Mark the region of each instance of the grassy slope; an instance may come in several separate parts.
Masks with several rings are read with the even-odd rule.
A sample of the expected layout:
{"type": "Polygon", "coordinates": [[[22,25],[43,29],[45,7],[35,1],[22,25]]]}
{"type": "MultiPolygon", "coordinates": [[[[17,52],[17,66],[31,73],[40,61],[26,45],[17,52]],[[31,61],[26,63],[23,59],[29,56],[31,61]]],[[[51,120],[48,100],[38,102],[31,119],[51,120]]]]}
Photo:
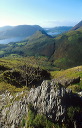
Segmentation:
{"type": "MultiPolygon", "coordinates": [[[[27,87],[17,88],[14,86],[5,82],[3,78],[3,73],[6,72],[1,69],[3,68],[0,68],[0,93],[5,92],[7,90],[12,93],[20,92],[25,90],[26,88],[27,87]]],[[[19,69],[16,67],[18,67],[20,63],[21,66],[21,60],[20,59],[16,59],[12,58],[14,59],[8,58],[0,58],[0,66],[4,66],[4,67],[9,69],[7,70],[12,69],[19,69]]]]}
{"type": "Polygon", "coordinates": [[[74,84],[75,85],[70,85],[67,87],[73,90],[71,91],[77,92],[82,90],[82,66],[78,66],[76,67],[64,70],[58,71],[53,71],[52,70],[51,75],[54,80],[54,78],[61,79],[69,79],[76,78],[80,76],[80,83],[74,84]]]}
{"type": "Polygon", "coordinates": [[[49,62],[47,57],[42,56],[36,57],[32,56],[24,57],[15,56],[15,54],[11,54],[10,56],[6,57],[0,58],[0,65],[3,65],[10,68],[14,68],[18,69],[18,67],[23,65],[26,64],[29,66],[38,67],[38,66],[43,69],[50,70],[54,70],[55,68],[52,64],[51,66],[51,62],[49,62]]]}
{"type": "MultiPolygon", "coordinates": [[[[52,67],[50,62],[48,62],[47,58],[43,57],[29,57],[21,58],[23,57],[19,58],[15,58],[11,56],[10,57],[2,58],[0,58],[0,65],[4,66],[4,67],[16,70],[20,70],[19,67],[20,66],[25,65],[23,64],[27,64],[29,67],[29,65],[34,67],[38,67],[39,66],[41,68],[46,69],[50,70],[48,69],[53,70],[51,69],[55,70],[54,67],[52,67]]],[[[57,71],[52,71],[51,74],[52,78],[57,78],[61,79],[65,78],[68,79],[75,78],[79,76],[80,76],[81,80],[81,82],[77,84],[80,85],[82,88],[82,66],[78,66],[76,67],[65,70],[57,71]]],[[[6,89],[4,90],[8,89],[7,88],[14,91],[16,88],[16,87],[9,85],[3,81],[3,73],[5,72],[0,70],[0,90],[6,89]]]]}
{"type": "Polygon", "coordinates": [[[82,56],[81,58],[82,54],[82,29],[80,28],[74,31],[69,31],[69,32],[59,36],[55,39],[56,43],[56,52],[55,50],[53,57],[55,67],[56,66],[60,68],[64,68],[63,69],[71,67],[78,66],[82,64],[82,56]]]}
{"type": "Polygon", "coordinates": [[[25,89],[23,88],[19,88],[19,89],[14,86],[7,83],[6,82],[5,80],[4,82],[3,74],[7,71],[15,71],[13,70],[18,71],[20,72],[21,68],[20,70],[20,66],[27,64],[25,65],[30,66],[37,68],[37,67],[41,67],[39,68],[49,70],[53,69],[54,71],[54,67],[52,67],[50,62],[48,62],[48,58],[44,57],[33,57],[35,56],[27,57],[17,57],[12,55],[12,56],[1,58],[0,59],[0,91],[3,91],[8,90],[12,92],[14,92],[18,90],[21,91],[25,89]]]}
{"type": "Polygon", "coordinates": [[[62,78],[63,77],[68,78],[72,78],[80,76],[82,79],[82,66],[78,66],[76,67],[64,70],[58,71],[52,71],[51,73],[54,78],[62,78]]]}
{"type": "Polygon", "coordinates": [[[54,49],[54,40],[48,36],[39,31],[36,33],[28,39],[28,41],[26,45],[22,47],[21,48],[24,54],[24,55],[28,56],[28,55],[32,56],[31,55],[39,56],[37,55],[50,56],[51,55],[54,49]]]}

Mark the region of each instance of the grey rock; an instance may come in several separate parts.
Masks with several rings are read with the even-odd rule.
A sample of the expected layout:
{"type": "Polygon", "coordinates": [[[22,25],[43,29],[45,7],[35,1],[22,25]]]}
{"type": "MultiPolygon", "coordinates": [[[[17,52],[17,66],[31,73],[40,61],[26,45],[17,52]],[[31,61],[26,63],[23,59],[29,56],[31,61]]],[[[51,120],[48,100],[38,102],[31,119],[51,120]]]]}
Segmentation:
{"type": "Polygon", "coordinates": [[[23,97],[19,99],[15,99],[18,98],[19,98],[20,95],[20,98],[23,93],[19,93],[15,96],[14,97],[14,98],[12,102],[11,103],[11,98],[9,97],[13,97],[12,95],[6,92],[6,94],[5,92],[3,96],[3,93],[0,97],[2,97],[2,105],[0,111],[0,128],[14,128],[18,127],[24,115],[26,115],[28,111],[28,107],[26,103],[28,102],[26,102],[27,98],[23,97]],[[8,100],[9,101],[6,100],[7,98],[8,100]],[[5,105],[4,103],[5,101],[5,105]]]}
{"type": "Polygon", "coordinates": [[[77,78],[68,78],[70,79],[64,78],[56,78],[54,79],[55,83],[60,84],[64,86],[69,86],[67,85],[75,84],[80,82],[80,77],[75,77],[77,78]]]}
{"type": "Polygon", "coordinates": [[[62,86],[59,84],[57,84],[55,80],[51,80],[51,81],[46,80],[42,82],[41,86],[39,86],[36,88],[31,88],[31,89],[28,94],[28,91],[24,92],[23,91],[18,93],[14,96],[11,95],[10,92],[6,91],[5,93],[0,95],[0,128],[14,128],[19,127],[23,118],[23,117],[28,115],[28,105],[31,104],[32,104],[34,108],[37,112],[37,113],[41,113],[45,115],[49,118],[54,121],[59,121],[59,119],[62,123],[65,119],[66,106],[65,103],[65,98],[67,94],[71,94],[72,92],[68,90],[67,90],[62,86]]]}
{"type": "Polygon", "coordinates": [[[67,92],[66,92],[65,88],[59,85],[55,84],[55,81],[49,81],[45,80],[47,81],[43,81],[41,85],[42,86],[40,86],[35,89],[32,88],[30,91],[27,101],[29,105],[30,102],[34,107],[35,111],[36,109],[38,113],[42,113],[45,114],[45,115],[53,120],[58,121],[60,118],[62,122],[63,118],[64,120],[65,111],[65,107],[62,103],[67,92]]]}

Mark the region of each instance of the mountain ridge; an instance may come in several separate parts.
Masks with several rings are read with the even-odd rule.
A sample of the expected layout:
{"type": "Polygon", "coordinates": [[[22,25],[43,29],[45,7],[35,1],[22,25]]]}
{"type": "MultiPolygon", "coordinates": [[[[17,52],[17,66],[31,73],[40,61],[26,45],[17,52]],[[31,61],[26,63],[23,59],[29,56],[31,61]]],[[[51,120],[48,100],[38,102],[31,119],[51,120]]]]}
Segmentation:
{"type": "Polygon", "coordinates": [[[49,35],[54,36],[64,33],[72,29],[72,26],[57,26],[59,27],[48,28],[44,28],[44,29],[49,35]]]}
{"type": "Polygon", "coordinates": [[[20,25],[13,27],[9,30],[8,30],[1,32],[0,33],[0,38],[2,39],[6,38],[4,39],[8,38],[17,37],[23,36],[21,37],[27,37],[33,35],[36,31],[40,30],[45,32],[46,33],[43,28],[38,25],[20,25]]]}
{"type": "Polygon", "coordinates": [[[74,26],[71,30],[76,30],[80,28],[81,26],[82,28],[82,19],[79,23],[74,26]]]}
{"type": "Polygon", "coordinates": [[[13,26],[2,26],[4,27],[0,27],[0,32],[3,31],[9,30],[12,29],[13,26]]]}

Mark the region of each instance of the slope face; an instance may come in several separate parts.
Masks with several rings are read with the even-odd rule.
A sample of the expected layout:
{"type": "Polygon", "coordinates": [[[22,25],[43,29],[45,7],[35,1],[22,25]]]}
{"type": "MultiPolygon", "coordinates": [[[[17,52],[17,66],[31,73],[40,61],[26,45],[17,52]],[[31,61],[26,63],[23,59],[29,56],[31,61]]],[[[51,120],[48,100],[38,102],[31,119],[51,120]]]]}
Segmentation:
{"type": "Polygon", "coordinates": [[[39,30],[44,31],[43,28],[39,27],[41,26],[35,25],[20,25],[18,26],[11,28],[13,29],[2,31],[4,32],[0,32],[0,37],[1,39],[4,38],[2,39],[7,38],[18,37],[22,36],[23,37],[27,37],[32,35],[37,31],[39,30]]]}
{"type": "Polygon", "coordinates": [[[82,21],[79,22],[79,23],[72,28],[72,30],[76,30],[80,28],[81,26],[82,28],[82,21]]]}
{"type": "Polygon", "coordinates": [[[27,43],[25,47],[24,45],[24,51],[28,51],[25,53],[28,55],[38,55],[47,56],[51,56],[55,48],[55,46],[54,39],[40,31],[37,32],[32,36],[28,39],[28,43],[27,43]]]}
{"type": "Polygon", "coordinates": [[[73,31],[69,31],[69,32],[60,36],[55,39],[56,43],[56,49],[54,53],[53,58],[55,66],[62,68],[67,68],[80,65],[82,64],[82,56],[81,58],[82,54],[82,29],[80,29],[73,31]]]}

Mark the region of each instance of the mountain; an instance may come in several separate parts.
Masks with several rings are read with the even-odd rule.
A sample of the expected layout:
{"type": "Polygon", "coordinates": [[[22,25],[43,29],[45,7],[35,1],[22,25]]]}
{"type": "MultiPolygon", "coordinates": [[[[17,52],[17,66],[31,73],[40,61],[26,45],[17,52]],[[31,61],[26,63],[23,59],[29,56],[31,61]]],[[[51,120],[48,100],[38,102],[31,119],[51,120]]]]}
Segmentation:
{"type": "Polygon", "coordinates": [[[48,28],[44,28],[44,29],[47,33],[48,34],[53,36],[56,35],[69,31],[71,28],[72,30],[72,26],[58,26],[60,27],[48,28]]]}
{"type": "Polygon", "coordinates": [[[0,39],[8,38],[17,37],[27,37],[32,35],[37,31],[42,30],[40,31],[44,31],[45,30],[38,25],[18,25],[20,26],[16,26],[9,30],[6,30],[2,32],[0,32],[0,39]]]}
{"type": "Polygon", "coordinates": [[[82,27],[82,21],[79,22],[79,23],[72,28],[72,30],[76,30],[82,27]]]}
{"type": "Polygon", "coordinates": [[[37,31],[34,35],[29,38],[27,44],[23,47],[24,49],[23,48],[24,53],[26,51],[28,51],[24,54],[29,55],[36,55],[51,56],[52,55],[55,47],[54,39],[40,31],[37,31]]]}
{"type": "Polygon", "coordinates": [[[78,27],[80,29],[72,30],[55,38],[55,50],[53,56],[52,55],[53,61],[55,66],[62,68],[67,68],[75,66],[82,65],[82,56],[81,58],[82,54],[82,34],[81,21],[80,24],[80,28],[78,27]]]}
{"type": "Polygon", "coordinates": [[[6,31],[12,29],[14,27],[10,26],[2,26],[4,27],[0,27],[0,33],[2,31],[6,31]]]}
{"type": "Polygon", "coordinates": [[[50,57],[52,55],[55,48],[55,43],[53,38],[48,35],[43,31],[37,31],[37,32],[25,40],[20,42],[11,43],[4,45],[0,45],[1,54],[0,55],[1,57],[5,55],[16,54],[24,56],[46,56],[50,57]]]}

